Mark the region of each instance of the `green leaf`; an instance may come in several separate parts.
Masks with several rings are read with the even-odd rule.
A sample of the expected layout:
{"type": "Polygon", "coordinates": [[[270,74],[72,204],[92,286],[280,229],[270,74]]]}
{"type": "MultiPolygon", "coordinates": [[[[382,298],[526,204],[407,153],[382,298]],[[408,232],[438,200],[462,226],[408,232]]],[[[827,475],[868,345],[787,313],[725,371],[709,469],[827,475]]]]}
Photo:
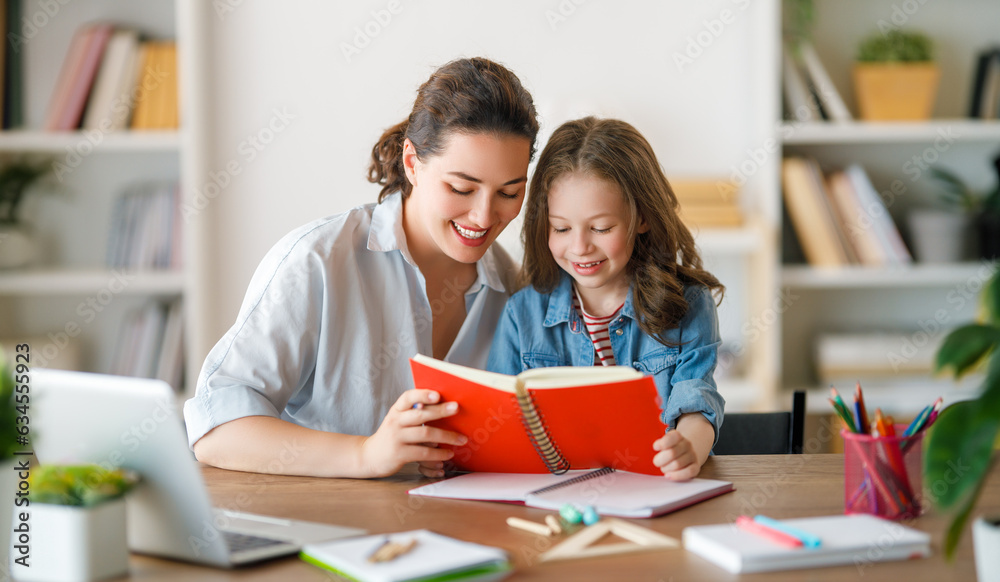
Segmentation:
{"type": "Polygon", "coordinates": [[[1000,268],[998,268],[994,274],[984,287],[981,296],[981,301],[986,321],[996,326],[1000,326],[1000,268]]]}
{"type": "Polygon", "coordinates": [[[976,324],[971,324],[953,330],[944,340],[936,356],[935,369],[939,372],[949,370],[958,379],[972,369],[1000,343],[1000,331],[996,327],[976,324]]]}
{"type": "Polygon", "coordinates": [[[931,430],[925,449],[924,466],[924,478],[933,502],[940,508],[951,508],[985,477],[991,459],[994,442],[1000,426],[1000,417],[993,413],[1000,396],[1000,382],[995,382],[994,390],[989,390],[976,400],[959,402],[943,410],[931,430]]]}
{"type": "Polygon", "coordinates": [[[974,491],[968,497],[960,510],[955,515],[947,530],[944,543],[944,550],[945,556],[948,561],[953,561],[955,555],[955,551],[963,533],[967,522],[973,508],[976,505],[986,479],[980,479],[974,491]]]}

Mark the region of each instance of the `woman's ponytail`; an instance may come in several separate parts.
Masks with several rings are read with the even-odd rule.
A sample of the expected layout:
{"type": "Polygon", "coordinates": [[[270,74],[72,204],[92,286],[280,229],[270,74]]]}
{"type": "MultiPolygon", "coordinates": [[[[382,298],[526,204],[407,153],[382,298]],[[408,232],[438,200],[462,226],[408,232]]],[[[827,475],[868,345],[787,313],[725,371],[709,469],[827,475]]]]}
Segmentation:
{"type": "Polygon", "coordinates": [[[405,175],[403,163],[403,144],[408,123],[406,120],[385,131],[372,149],[371,160],[368,171],[368,181],[382,186],[378,199],[379,203],[388,195],[397,191],[402,192],[404,197],[409,195],[411,186],[405,175]]]}

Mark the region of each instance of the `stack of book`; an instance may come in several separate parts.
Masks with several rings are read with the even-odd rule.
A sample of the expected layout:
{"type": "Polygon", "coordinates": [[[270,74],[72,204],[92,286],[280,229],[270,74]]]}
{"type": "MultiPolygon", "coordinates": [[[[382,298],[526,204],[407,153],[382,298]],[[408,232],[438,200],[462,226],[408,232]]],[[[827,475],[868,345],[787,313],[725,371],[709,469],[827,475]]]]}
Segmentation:
{"type": "Polygon", "coordinates": [[[85,25],[75,33],[64,61],[46,115],[44,129],[50,131],[83,129],[111,132],[126,129],[176,129],[178,124],[176,44],[172,41],[141,41],[136,31],[106,23],[85,25]]]}
{"type": "Polygon", "coordinates": [[[862,166],[854,164],[825,176],[816,161],[810,158],[791,157],[784,160],[782,166],[783,194],[790,219],[806,258],[811,265],[821,267],[834,267],[857,265],[884,267],[911,264],[912,257],[888,211],[862,166]]]}
{"type": "Polygon", "coordinates": [[[819,121],[850,122],[853,118],[842,97],[837,90],[814,48],[807,41],[794,46],[785,46],[783,53],[783,81],[786,113],[788,118],[797,121],[819,121]]]}
{"type": "Polygon", "coordinates": [[[680,204],[680,215],[683,222],[690,228],[706,228],[737,227],[743,225],[743,218],[738,199],[739,190],[730,182],[722,180],[672,180],[670,184],[680,204]]]}
{"type": "Polygon", "coordinates": [[[166,269],[178,269],[181,265],[180,230],[181,224],[178,186],[173,182],[159,183],[142,183],[127,189],[114,203],[109,231],[106,262],[109,267],[133,270],[166,269]]]}
{"type": "Polygon", "coordinates": [[[836,333],[831,332],[820,334],[816,341],[816,372],[822,386],[852,386],[859,381],[865,385],[882,385],[899,381],[928,380],[932,375],[935,355],[943,338],[931,336],[921,332],[884,331],[878,332],[836,333]]]}
{"type": "Polygon", "coordinates": [[[111,365],[111,373],[119,375],[159,379],[168,383],[176,390],[180,391],[183,381],[183,306],[179,299],[168,305],[158,302],[153,302],[127,313],[121,325],[118,341],[111,365]]]}
{"type": "Polygon", "coordinates": [[[981,52],[977,55],[974,82],[972,89],[972,98],[969,117],[990,120],[1000,119],[1000,47],[995,47],[981,52]]]}

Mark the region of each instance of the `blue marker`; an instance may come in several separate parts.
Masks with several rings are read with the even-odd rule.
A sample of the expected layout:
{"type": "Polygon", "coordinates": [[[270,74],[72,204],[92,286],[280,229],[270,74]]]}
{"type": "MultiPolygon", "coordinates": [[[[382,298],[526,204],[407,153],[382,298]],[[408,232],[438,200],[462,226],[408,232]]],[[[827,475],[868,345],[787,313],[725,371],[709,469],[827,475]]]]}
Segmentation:
{"type": "Polygon", "coordinates": [[[803,545],[807,548],[817,548],[821,546],[821,540],[816,536],[791,526],[787,525],[783,522],[761,515],[754,516],[754,521],[778,531],[794,537],[802,541],[803,545]]]}

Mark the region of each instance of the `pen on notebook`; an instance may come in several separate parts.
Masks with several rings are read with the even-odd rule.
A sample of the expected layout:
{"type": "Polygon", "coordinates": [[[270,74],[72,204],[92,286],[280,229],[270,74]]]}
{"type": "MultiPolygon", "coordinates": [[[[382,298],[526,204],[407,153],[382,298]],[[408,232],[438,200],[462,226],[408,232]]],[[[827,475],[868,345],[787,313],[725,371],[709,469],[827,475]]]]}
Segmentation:
{"type": "Polygon", "coordinates": [[[774,529],[756,521],[748,516],[742,515],[737,518],[736,525],[742,529],[750,533],[767,539],[780,545],[791,548],[799,548],[804,546],[803,542],[799,539],[776,529],[774,529]]]}
{"type": "Polygon", "coordinates": [[[387,536],[381,544],[372,551],[367,558],[368,562],[375,563],[391,561],[404,554],[412,550],[417,544],[416,538],[412,538],[404,542],[391,542],[387,536]]]}
{"type": "Polygon", "coordinates": [[[814,535],[780,521],[762,515],[758,515],[753,518],[755,522],[759,523],[797,538],[808,548],[817,548],[821,546],[821,542],[820,538],[814,535]]]}

